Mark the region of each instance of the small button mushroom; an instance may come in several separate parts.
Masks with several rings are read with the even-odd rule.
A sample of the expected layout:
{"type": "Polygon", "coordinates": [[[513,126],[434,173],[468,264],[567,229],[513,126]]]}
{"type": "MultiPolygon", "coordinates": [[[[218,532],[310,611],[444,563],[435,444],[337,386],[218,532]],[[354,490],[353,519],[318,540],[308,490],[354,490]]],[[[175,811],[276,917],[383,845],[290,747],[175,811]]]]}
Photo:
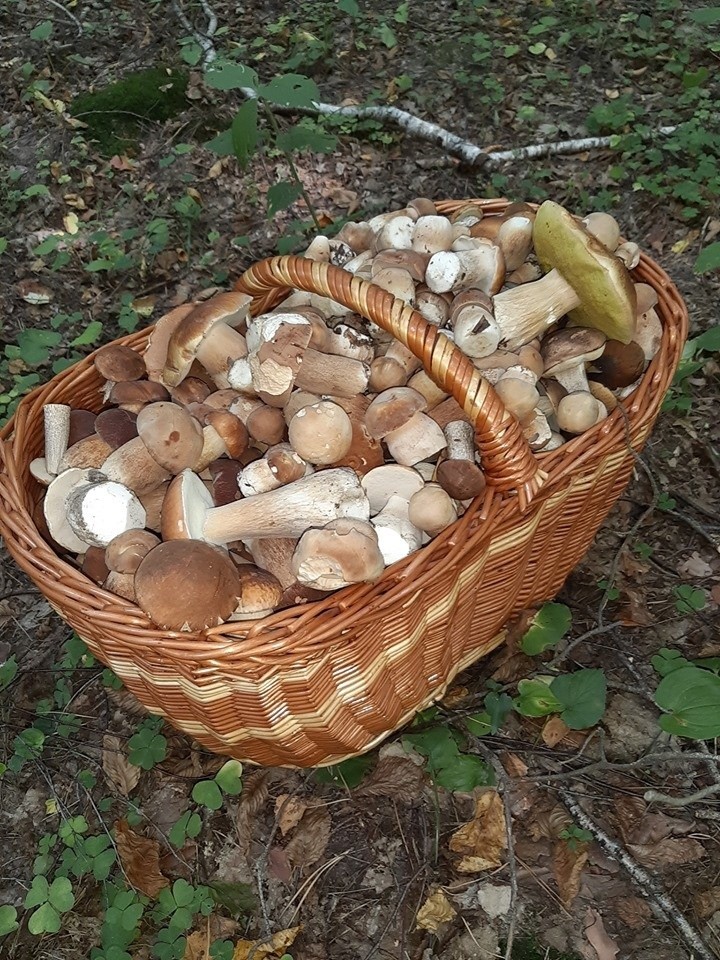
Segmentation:
{"type": "Polygon", "coordinates": [[[85,543],[105,547],[117,536],[127,530],[145,528],[146,512],[139,500],[131,490],[121,484],[103,479],[74,488],[68,495],[66,501],[67,521],[76,536],[85,543]]]}
{"type": "Polygon", "coordinates": [[[430,258],[428,254],[424,254],[408,249],[383,250],[373,258],[371,269],[371,278],[376,277],[378,273],[386,269],[397,269],[405,271],[409,274],[414,282],[419,283],[423,282],[428,262],[430,258]]]}
{"type": "Polygon", "coordinates": [[[457,508],[452,498],[439,483],[428,483],[425,487],[413,495],[409,502],[408,517],[411,523],[420,530],[433,538],[457,520],[458,514],[457,508]]]}
{"type": "Polygon", "coordinates": [[[396,268],[384,268],[373,275],[372,279],[374,284],[390,293],[396,298],[414,306],[416,292],[415,283],[411,275],[407,270],[396,268]]]}
{"type": "Polygon", "coordinates": [[[57,474],[60,469],[60,464],[67,449],[69,436],[71,408],[65,404],[44,404],[43,409],[45,444],[45,459],[47,470],[50,474],[57,474]]]}
{"type": "Polygon", "coordinates": [[[408,513],[409,507],[409,502],[400,496],[392,495],[380,512],[370,520],[376,532],[380,551],[386,565],[390,565],[403,559],[420,548],[422,544],[422,532],[410,522],[408,513]]]}
{"type": "Polygon", "coordinates": [[[288,432],[290,445],[304,460],[317,465],[327,465],[335,463],[347,454],[350,449],[352,441],[352,424],[346,412],[337,404],[327,401],[320,401],[300,409],[289,423],[288,432]]]}
{"type": "Polygon", "coordinates": [[[578,325],[599,329],[611,338],[629,342],[634,335],[636,299],[633,283],[624,264],[604,247],[566,210],[552,201],[545,201],[538,210],[533,227],[533,242],[538,260],[547,273],[542,279],[503,291],[495,296],[493,301],[495,320],[501,332],[501,344],[512,350],[530,341],[568,313],[578,325]]]}
{"type": "Polygon", "coordinates": [[[246,338],[234,328],[247,320],[251,299],[248,295],[234,291],[221,293],[198,305],[181,320],[169,337],[166,359],[161,381],[169,387],[176,387],[190,372],[193,362],[197,359],[220,387],[228,388],[227,372],[235,359],[247,356],[246,338]]]}
{"type": "Polygon", "coordinates": [[[583,433],[602,420],[608,414],[602,403],[589,392],[572,392],[562,399],[558,407],[557,416],[559,426],[562,431],[576,435],[583,433]]]}
{"type": "Polygon", "coordinates": [[[424,413],[418,411],[408,421],[396,429],[386,434],[383,438],[391,457],[400,465],[411,466],[418,462],[432,458],[445,448],[446,442],[442,429],[436,422],[424,413]]]}
{"type": "Polygon", "coordinates": [[[202,429],[202,447],[198,458],[192,466],[196,472],[201,472],[214,460],[224,455],[236,460],[240,458],[249,445],[249,432],[245,424],[236,416],[228,411],[222,410],[213,410],[205,415],[205,423],[202,429]]]}
{"type": "Polygon", "coordinates": [[[499,228],[495,242],[500,249],[503,257],[506,272],[511,272],[520,268],[528,257],[532,249],[532,239],[534,218],[534,211],[505,218],[499,228]]]}
{"type": "Polygon", "coordinates": [[[149,552],[140,563],[134,581],[138,605],[155,624],[164,629],[180,631],[199,631],[218,624],[228,619],[236,607],[239,588],[239,578],[237,568],[226,552],[210,544],[192,540],[175,540],[160,544],[149,552]]]}
{"type": "Polygon", "coordinates": [[[437,210],[435,204],[431,199],[424,197],[418,197],[408,202],[407,207],[408,215],[412,217],[416,220],[424,216],[433,216],[437,215],[437,210]]]}
{"type": "Polygon", "coordinates": [[[253,496],[273,490],[299,479],[306,475],[309,466],[292,448],[289,444],[278,444],[268,449],[263,457],[250,463],[244,467],[238,477],[237,483],[242,494],[246,497],[253,496]]]}
{"type": "Polygon", "coordinates": [[[431,410],[447,398],[448,394],[443,391],[430,377],[424,369],[420,369],[414,374],[407,383],[407,386],[419,393],[425,398],[427,410],[431,410]]]}
{"type": "Polygon", "coordinates": [[[67,442],[69,447],[88,436],[92,435],[96,430],[95,423],[98,415],[92,411],[80,408],[73,408],[70,412],[69,434],[67,442]]]}
{"type": "Polygon", "coordinates": [[[292,568],[299,583],[323,591],[329,591],[341,589],[352,584],[376,580],[383,572],[385,565],[383,557],[378,545],[378,538],[375,528],[368,522],[349,519],[339,519],[328,524],[322,528],[307,530],[300,539],[292,559],[292,568]]]}
{"type": "Polygon", "coordinates": [[[137,414],[118,408],[113,408],[102,411],[97,417],[95,423],[95,433],[113,450],[117,449],[137,436],[137,414]]]}
{"type": "Polygon", "coordinates": [[[389,433],[397,429],[410,420],[414,414],[426,409],[426,400],[422,395],[408,387],[393,387],[377,395],[370,404],[365,414],[365,425],[369,435],[375,439],[382,439],[389,433]]]}
{"type": "Polygon", "coordinates": [[[637,317],[640,318],[644,314],[656,306],[658,302],[658,294],[656,290],[648,284],[642,283],[635,283],[634,286],[636,294],[637,306],[637,317]]]}
{"type": "Polygon", "coordinates": [[[170,394],[172,401],[183,406],[187,406],[192,403],[203,403],[212,392],[211,388],[206,382],[195,377],[188,376],[176,387],[170,389],[170,394]]]}
{"type": "Polygon", "coordinates": [[[99,374],[107,381],[115,382],[140,380],[146,373],[145,364],[141,355],[128,346],[112,344],[102,348],[94,355],[94,365],[99,374]]]}
{"type": "Polygon", "coordinates": [[[507,410],[521,422],[527,418],[536,407],[539,399],[539,393],[535,386],[526,380],[507,375],[507,370],[504,375],[499,379],[494,388],[507,410]]]}
{"type": "Polygon", "coordinates": [[[556,379],[568,392],[589,391],[585,365],[591,361],[597,363],[606,346],[605,334],[596,329],[580,327],[569,327],[549,333],[542,345],[541,353],[544,364],[544,377],[556,379]]]}
{"type": "Polygon", "coordinates": [[[582,221],[584,227],[591,234],[611,252],[615,251],[619,244],[621,235],[620,228],[614,217],[607,213],[603,212],[594,212],[587,215],[582,221]]]}
{"type": "Polygon", "coordinates": [[[446,457],[438,466],[436,472],[437,481],[441,486],[453,499],[463,501],[477,497],[484,493],[486,486],[485,476],[475,459],[475,432],[471,424],[465,421],[451,421],[444,429],[447,444],[446,457]]]}
{"type": "Polygon", "coordinates": [[[411,249],[416,221],[409,216],[396,216],[383,225],[375,236],[373,246],[377,253],[387,249],[411,249]]]}
{"type": "Polygon", "coordinates": [[[450,308],[449,294],[437,294],[430,290],[426,285],[416,287],[415,308],[427,321],[435,326],[442,327],[448,322],[450,308]]]}
{"type": "Polygon", "coordinates": [[[81,571],[83,575],[98,585],[104,584],[110,572],[105,560],[105,549],[93,546],[87,546],[85,553],[82,559],[81,571]]]}
{"type": "Polygon", "coordinates": [[[631,341],[627,345],[615,340],[608,340],[602,354],[592,361],[591,369],[595,372],[598,380],[612,390],[627,386],[635,382],[642,374],[646,363],[644,350],[637,342],[631,341]]]}
{"type": "Polygon", "coordinates": [[[368,250],[374,237],[373,231],[369,224],[363,221],[357,222],[348,221],[343,226],[337,235],[336,239],[341,242],[348,245],[357,255],[368,250]]]}
{"type": "Polygon", "coordinates": [[[239,586],[234,610],[228,619],[232,621],[259,619],[269,615],[279,606],[283,593],[283,587],[271,573],[250,563],[244,563],[237,567],[239,586]]]}
{"type": "Polygon", "coordinates": [[[156,546],[160,543],[160,539],[151,532],[144,529],[132,528],[119,534],[109,542],[105,549],[104,559],[108,570],[123,574],[134,574],[143,558],[156,546]]]}
{"type": "Polygon", "coordinates": [[[370,371],[369,389],[373,392],[378,393],[391,387],[405,385],[412,374],[422,366],[421,361],[407,348],[397,340],[393,340],[385,354],[372,360],[370,371]]]}
{"type": "Polygon", "coordinates": [[[343,468],[334,468],[314,474],[275,490],[218,507],[213,506],[212,499],[201,480],[189,470],[184,471],[170,484],[163,507],[162,535],[164,540],[179,539],[198,539],[217,544],[224,544],[241,539],[269,537],[297,537],[311,527],[319,526],[341,517],[369,519],[369,503],[354,471],[343,468]]]}
{"type": "Polygon", "coordinates": [[[627,241],[618,246],[615,251],[615,256],[624,263],[628,270],[633,270],[638,266],[640,259],[640,249],[637,243],[627,241]]]}

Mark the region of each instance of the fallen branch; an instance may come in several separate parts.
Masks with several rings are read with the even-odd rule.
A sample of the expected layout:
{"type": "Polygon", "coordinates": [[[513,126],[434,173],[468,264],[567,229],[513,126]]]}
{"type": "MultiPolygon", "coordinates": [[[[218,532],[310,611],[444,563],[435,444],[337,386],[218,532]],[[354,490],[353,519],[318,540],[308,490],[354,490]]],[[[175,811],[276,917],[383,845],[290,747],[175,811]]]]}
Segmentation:
{"type": "Polygon", "coordinates": [[[716,795],[720,792],[720,783],[716,782],[691,794],[680,796],[673,796],[654,790],[649,790],[645,792],[644,797],[645,801],[659,803],[665,806],[674,807],[684,807],[716,795]]]}
{"type": "Polygon", "coordinates": [[[580,826],[589,831],[602,849],[621,864],[633,882],[654,905],[659,915],[668,922],[672,924],[696,960],[717,960],[716,954],[708,948],[698,932],[688,920],[671,897],[654,877],[649,874],[620,844],[609,836],[586,812],[568,790],[562,788],[558,791],[563,802],[580,826]]]}
{"type": "MultiPolygon", "coordinates": [[[[409,136],[438,146],[447,154],[467,166],[491,169],[508,162],[551,156],[564,155],[616,146],[617,136],[579,138],[549,143],[533,144],[502,151],[489,151],[432,122],[424,120],[409,112],[393,106],[370,106],[338,105],[315,101],[311,107],[272,105],[273,113],[308,116],[332,116],[358,120],[372,120],[393,124],[409,136]]],[[[199,0],[208,22],[204,32],[193,26],[180,6],[179,0],[172,0],[172,7],[180,22],[203,50],[202,62],[205,68],[218,58],[213,39],[217,28],[217,17],[207,0],[199,0]]],[[[676,130],[677,126],[665,126],[649,133],[648,137],[669,135],[676,130]]],[[[238,90],[247,99],[258,99],[256,91],[246,87],[238,90]]]]}

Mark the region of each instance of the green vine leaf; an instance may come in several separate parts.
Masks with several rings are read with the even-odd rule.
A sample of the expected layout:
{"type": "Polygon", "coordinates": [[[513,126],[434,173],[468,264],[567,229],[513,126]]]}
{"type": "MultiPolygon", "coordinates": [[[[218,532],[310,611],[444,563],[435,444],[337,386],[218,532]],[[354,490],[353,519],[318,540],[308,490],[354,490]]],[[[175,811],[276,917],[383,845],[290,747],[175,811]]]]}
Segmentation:
{"type": "Polygon", "coordinates": [[[515,709],[523,716],[532,717],[542,717],[562,710],[562,704],[553,693],[549,684],[542,680],[534,679],[528,679],[519,681],[518,688],[518,696],[514,702],[515,709]]]}
{"type": "Polygon", "coordinates": [[[665,676],[658,687],[655,696],[656,705],[668,712],[660,718],[660,725],[663,730],[674,735],[699,740],[705,740],[720,736],[720,677],[709,671],[693,666],[687,666],[672,672],[665,676]]]}
{"type": "Polygon", "coordinates": [[[258,79],[255,71],[241,64],[224,61],[216,61],[205,74],[205,83],[212,88],[225,91],[242,88],[251,88],[257,91],[258,79]]]}
{"type": "Polygon", "coordinates": [[[551,602],[545,604],[533,617],[521,643],[522,651],[530,656],[535,656],[547,649],[555,647],[565,635],[571,626],[572,616],[570,609],[564,604],[551,602]]]}
{"type": "Polygon", "coordinates": [[[554,679],[550,686],[551,692],[562,703],[561,718],[570,729],[585,729],[597,723],[605,712],[607,684],[604,672],[599,669],[587,669],[568,674],[562,675],[554,679]]]}
{"type": "Polygon", "coordinates": [[[278,147],[282,150],[288,152],[308,150],[320,153],[328,153],[333,151],[337,144],[337,138],[328,134],[306,122],[301,122],[278,134],[276,140],[278,147]]]}
{"type": "Polygon", "coordinates": [[[6,936],[18,929],[17,915],[17,911],[15,907],[10,905],[2,905],[0,908],[0,937],[6,936]]]}
{"type": "Polygon", "coordinates": [[[319,90],[315,82],[309,78],[298,74],[289,74],[282,76],[276,77],[267,84],[261,86],[258,92],[266,100],[280,106],[303,107],[312,107],[314,102],[319,101],[320,97],[319,90]]]}
{"type": "Polygon", "coordinates": [[[268,214],[268,218],[272,217],[278,212],[287,208],[301,196],[302,190],[301,186],[297,183],[293,181],[283,181],[274,184],[270,187],[267,194],[268,214]]]}
{"type": "Polygon", "coordinates": [[[192,799],[197,803],[211,810],[218,810],[222,807],[223,801],[221,790],[215,782],[210,780],[204,780],[195,784],[192,791],[192,799]]]}

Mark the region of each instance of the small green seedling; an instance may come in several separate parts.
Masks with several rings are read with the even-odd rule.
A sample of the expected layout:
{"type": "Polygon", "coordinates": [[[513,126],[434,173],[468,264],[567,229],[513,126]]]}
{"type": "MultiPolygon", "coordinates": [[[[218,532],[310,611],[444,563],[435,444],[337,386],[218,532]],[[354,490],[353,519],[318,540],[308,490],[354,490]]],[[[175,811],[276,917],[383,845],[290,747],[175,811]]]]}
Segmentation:
{"type": "Polygon", "coordinates": [[[167,752],[167,739],[158,731],[162,725],[162,718],[154,717],[143,721],[138,730],[128,741],[130,763],[140,767],[144,770],[149,770],[164,760],[167,752]]]}
{"type": "Polygon", "coordinates": [[[242,790],[242,764],[236,760],[228,760],[218,772],[213,780],[203,780],[196,783],[192,792],[192,799],[197,803],[211,810],[219,810],[223,803],[223,794],[233,796],[240,794],[242,790]]]}
{"type": "Polygon", "coordinates": [[[61,927],[61,914],[65,913],[73,907],[75,900],[70,880],[65,877],[56,877],[50,885],[44,875],[36,875],[33,879],[32,885],[25,899],[25,905],[26,909],[36,908],[29,918],[28,925],[29,931],[36,936],[45,933],[58,933],[61,927]]]}
{"type": "Polygon", "coordinates": [[[674,593],[676,598],[675,605],[678,612],[682,614],[690,614],[695,613],[703,609],[706,604],[706,596],[704,591],[686,584],[675,587],[674,593]]]}

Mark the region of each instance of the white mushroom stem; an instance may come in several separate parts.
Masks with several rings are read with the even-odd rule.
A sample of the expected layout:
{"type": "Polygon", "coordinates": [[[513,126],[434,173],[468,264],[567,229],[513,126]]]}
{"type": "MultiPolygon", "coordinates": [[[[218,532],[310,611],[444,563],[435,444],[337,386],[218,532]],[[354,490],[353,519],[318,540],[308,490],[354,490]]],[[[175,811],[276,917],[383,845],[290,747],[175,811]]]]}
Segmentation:
{"type": "Polygon", "coordinates": [[[400,465],[410,466],[423,460],[430,459],[446,447],[445,437],[441,428],[436,422],[422,412],[418,412],[399,428],[389,433],[384,437],[384,441],[393,460],[400,465]]]}
{"type": "Polygon", "coordinates": [[[210,463],[226,454],[226,446],[224,441],[212,425],[206,424],[203,428],[203,446],[198,461],[194,464],[193,469],[195,472],[200,473],[207,468],[210,463]]]}
{"type": "Polygon", "coordinates": [[[135,437],[111,453],[100,469],[103,474],[109,479],[125,485],[139,496],[148,493],[162,483],[170,478],[171,474],[160,466],[149,453],[141,437],[135,437]]]}
{"type": "Polygon", "coordinates": [[[580,304],[580,299],[576,292],[554,268],[539,280],[512,288],[495,295],[493,302],[495,321],[500,331],[502,345],[512,352],[541,334],[561,318],[580,304]]]}
{"type": "Polygon", "coordinates": [[[351,397],[365,392],[368,386],[370,370],[367,364],[349,358],[321,353],[310,348],[304,351],[295,381],[296,386],[303,390],[323,395],[331,395],[343,397],[351,397]]]}
{"type": "Polygon", "coordinates": [[[467,421],[456,420],[447,424],[444,430],[447,446],[445,457],[449,460],[463,460],[475,463],[475,432],[473,426],[467,421]]]}
{"type": "Polygon", "coordinates": [[[468,305],[459,312],[456,318],[454,326],[454,341],[466,355],[474,359],[479,359],[492,355],[498,348],[502,334],[500,328],[491,314],[484,308],[478,305],[468,305]]]}
{"type": "Polygon", "coordinates": [[[227,377],[227,372],[233,361],[246,356],[248,352],[245,337],[232,327],[225,323],[217,323],[201,342],[197,351],[196,358],[210,375],[219,388],[226,388],[230,386],[227,377]]]}
{"type": "Polygon", "coordinates": [[[60,463],[67,449],[69,436],[71,407],[64,404],[46,404],[43,408],[45,439],[45,459],[48,472],[52,474],[58,474],[60,467],[60,463]]]}
{"type": "Polygon", "coordinates": [[[345,517],[365,520],[369,519],[369,504],[355,471],[339,468],[325,470],[278,489],[220,507],[213,507],[211,498],[198,478],[191,482],[209,509],[200,525],[200,538],[212,543],[223,544],[242,539],[268,537],[288,538],[301,536],[304,531],[315,526],[323,526],[333,520],[345,517]]]}
{"type": "Polygon", "coordinates": [[[407,500],[397,496],[391,496],[383,510],[371,520],[377,534],[379,547],[387,566],[396,562],[419,549],[422,544],[422,532],[410,522],[408,516],[409,504],[407,500]]]}
{"type": "Polygon", "coordinates": [[[73,490],[67,498],[67,520],[72,530],[81,540],[94,546],[105,547],[116,537],[127,530],[144,528],[146,520],[146,512],[139,500],[131,490],[119,483],[104,480],[90,483],[73,490]]]}
{"type": "Polygon", "coordinates": [[[548,375],[554,379],[569,393],[584,392],[588,392],[589,388],[585,364],[582,360],[574,365],[548,375]]]}

